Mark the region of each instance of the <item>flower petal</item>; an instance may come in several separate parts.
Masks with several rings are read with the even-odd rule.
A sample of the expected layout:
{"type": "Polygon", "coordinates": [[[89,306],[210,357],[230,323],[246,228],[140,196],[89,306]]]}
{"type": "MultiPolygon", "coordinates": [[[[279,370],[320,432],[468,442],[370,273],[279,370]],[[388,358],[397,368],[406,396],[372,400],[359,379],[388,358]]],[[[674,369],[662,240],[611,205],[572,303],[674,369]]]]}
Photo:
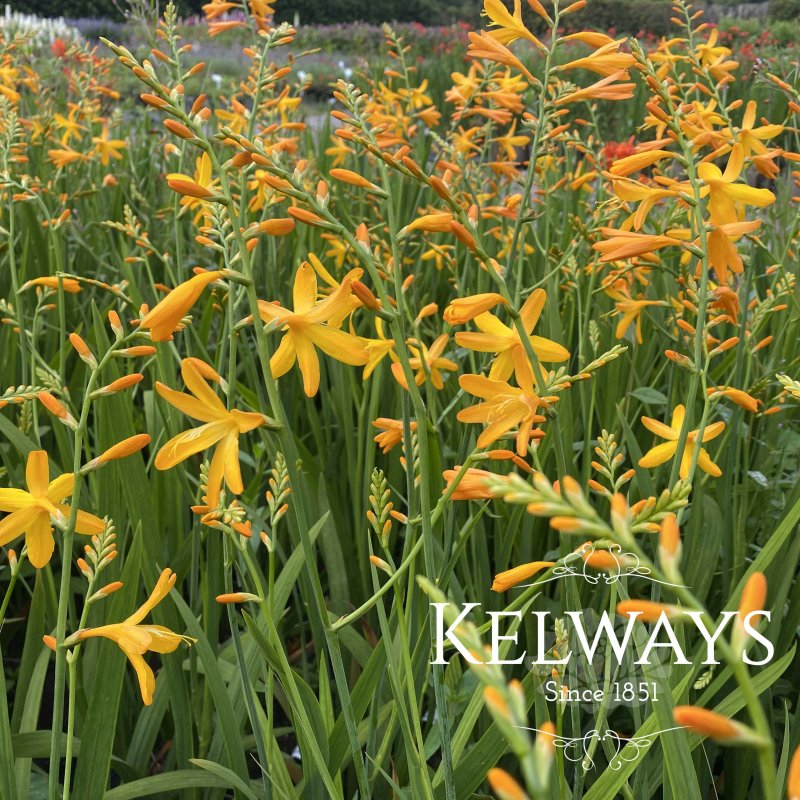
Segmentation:
{"type": "Polygon", "coordinates": [[[658,445],[650,450],[639,460],[638,465],[645,468],[654,468],[668,461],[675,453],[677,449],[677,442],[669,441],[658,445]]]}
{"type": "Polygon", "coordinates": [[[30,528],[31,525],[38,516],[44,516],[49,521],[49,516],[39,506],[31,505],[12,512],[0,522],[0,546],[4,546],[30,528]]]}
{"type": "Polygon", "coordinates": [[[55,547],[55,543],[49,517],[46,513],[40,512],[31,522],[26,532],[25,540],[31,565],[37,569],[43,568],[51,558],[55,547]]]}
{"type": "Polygon", "coordinates": [[[0,491],[0,511],[9,512],[13,512],[32,504],[34,501],[31,495],[24,490],[12,488],[2,488],[0,491]]]}
{"type": "Polygon", "coordinates": [[[163,470],[169,469],[187,458],[208,448],[224,437],[235,423],[231,420],[226,419],[208,423],[202,426],[180,433],[164,445],[159,451],[155,460],[156,469],[163,470]]]}
{"type": "Polygon", "coordinates": [[[36,497],[43,497],[47,495],[49,483],[49,461],[47,452],[42,450],[37,450],[29,452],[26,468],[26,482],[30,493],[36,497]]]}

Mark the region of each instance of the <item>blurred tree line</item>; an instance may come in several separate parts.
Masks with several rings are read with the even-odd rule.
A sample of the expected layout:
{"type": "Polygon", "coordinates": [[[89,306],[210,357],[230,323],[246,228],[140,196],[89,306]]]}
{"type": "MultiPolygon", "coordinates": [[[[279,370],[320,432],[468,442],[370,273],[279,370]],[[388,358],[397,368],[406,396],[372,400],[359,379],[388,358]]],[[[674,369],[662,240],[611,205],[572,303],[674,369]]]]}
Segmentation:
{"type": "MultiPolygon", "coordinates": [[[[296,14],[303,24],[361,21],[376,23],[387,21],[415,21],[427,24],[445,24],[460,20],[477,21],[482,0],[382,0],[378,2],[370,0],[279,0],[275,4],[278,19],[293,21],[296,14]]],[[[103,17],[121,19],[127,6],[125,0],[9,0],[12,10],[48,17],[80,18],[103,17]]],[[[182,16],[201,14],[201,7],[206,0],[174,0],[182,16]]],[[[163,7],[166,0],[155,0],[163,7]]]]}

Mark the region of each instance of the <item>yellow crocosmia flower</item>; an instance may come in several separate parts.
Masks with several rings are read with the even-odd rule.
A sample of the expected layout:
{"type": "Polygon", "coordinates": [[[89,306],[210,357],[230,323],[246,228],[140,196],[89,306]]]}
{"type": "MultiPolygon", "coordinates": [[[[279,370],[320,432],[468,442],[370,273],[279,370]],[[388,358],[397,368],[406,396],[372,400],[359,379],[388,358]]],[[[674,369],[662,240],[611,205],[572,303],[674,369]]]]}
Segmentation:
{"type": "Polygon", "coordinates": [[[171,173],[166,175],[168,186],[182,195],[180,202],[181,206],[191,210],[197,210],[194,219],[196,225],[202,217],[207,217],[209,204],[206,199],[215,195],[218,189],[218,180],[212,176],[212,161],[206,152],[197,158],[194,175],[190,176],[180,173],[171,173]]]}
{"type": "Polygon", "coordinates": [[[649,213],[659,201],[665,198],[675,196],[674,190],[646,185],[630,179],[624,178],[612,181],[612,190],[619,199],[624,201],[639,204],[636,211],[631,218],[634,230],[639,231],[646,220],[649,213]]]}
{"type": "MultiPolygon", "coordinates": [[[[570,62],[561,66],[562,70],[583,69],[593,72],[602,76],[607,77],[619,71],[625,71],[634,65],[635,61],[634,56],[629,53],[619,52],[619,47],[624,44],[624,40],[612,40],[599,48],[590,55],[570,62]]],[[[627,71],[623,78],[628,79],[627,71]]]]}
{"type": "Polygon", "coordinates": [[[609,287],[605,289],[606,294],[614,300],[616,312],[621,315],[615,333],[616,339],[622,339],[630,326],[635,320],[635,329],[636,339],[639,344],[643,343],[642,330],[642,313],[645,307],[662,304],[657,300],[648,300],[641,298],[635,299],[617,289],[609,287]]]}
{"type": "MultiPolygon", "coordinates": [[[[481,333],[460,332],[455,335],[457,344],[472,350],[497,354],[489,374],[490,380],[505,381],[516,371],[518,383],[522,373],[530,373],[531,367],[521,339],[517,331],[505,325],[492,313],[486,312],[475,317],[475,322],[481,333]]],[[[561,362],[567,360],[570,354],[563,346],[543,337],[530,335],[538,321],[546,300],[545,290],[536,289],[528,298],[520,311],[520,318],[537,358],[544,362],[561,362]]]]}
{"type": "Polygon", "coordinates": [[[593,249],[601,253],[601,263],[605,263],[640,256],[645,256],[651,254],[655,251],[668,246],[679,246],[683,243],[679,237],[667,235],[651,235],[604,227],[599,230],[606,238],[593,244],[593,249]]]}
{"type": "Polygon", "coordinates": [[[619,70],[603,78],[599,81],[587,87],[575,90],[561,97],[556,101],[556,105],[563,105],[586,100],[606,100],[617,101],[630,99],[634,93],[636,86],[633,82],[627,81],[628,73],[624,70],[619,70]]]}
{"type": "Polygon", "coordinates": [[[222,271],[214,270],[201,273],[184,282],[168,293],[144,318],[140,324],[140,329],[149,330],[153,341],[164,341],[170,339],[173,332],[209,284],[223,276],[222,271]]]}
{"type": "Polygon", "coordinates": [[[764,207],[774,203],[776,197],[769,189],[761,189],[735,183],[741,173],[744,163],[744,151],[739,143],[732,148],[724,173],[714,164],[706,162],[698,165],[698,174],[705,184],[701,190],[701,195],[708,198],[708,205],[711,222],[717,226],[740,222],[740,215],[736,204],[764,207]]]}
{"type": "Polygon", "coordinates": [[[524,135],[516,134],[517,119],[515,119],[511,127],[505,135],[494,138],[491,141],[497,144],[501,151],[504,153],[508,160],[514,160],[517,156],[517,149],[526,146],[530,141],[530,137],[524,135]]]}
{"type": "Polygon", "coordinates": [[[78,109],[73,107],[67,117],[59,113],[55,114],[53,120],[55,126],[58,130],[63,131],[61,139],[61,143],[66,145],[71,138],[79,136],[80,133],[86,129],[78,123],[76,119],[78,109]]]}
{"type": "Polygon", "coordinates": [[[467,53],[468,58],[484,59],[508,66],[519,70],[533,84],[536,80],[534,76],[510,50],[490,33],[481,31],[480,33],[470,32],[468,36],[470,43],[467,53]]]}
{"type": "Polygon", "coordinates": [[[338,167],[342,165],[347,161],[347,157],[355,152],[352,148],[348,147],[344,140],[337,136],[330,136],[333,145],[324,150],[324,154],[333,158],[333,167],[338,167]]]}
{"type": "Polygon", "coordinates": [[[484,6],[483,15],[488,17],[494,27],[488,34],[500,43],[507,45],[521,38],[530,41],[543,50],[545,49],[541,42],[528,30],[522,19],[521,0],[514,0],[514,10],[512,15],[501,0],[484,0],[484,6]]]}
{"type": "Polygon", "coordinates": [[[320,375],[317,347],[332,358],[351,365],[365,365],[369,357],[361,339],[354,335],[327,324],[333,319],[340,316],[343,310],[351,308],[351,277],[347,276],[337,288],[323,300],[318,301],[316,273],[311,264],[304,262],[299,268],[295,277],[293,292],[293,311],[274,303],[259,300],[259,311],[262,320],[284,331],[284,335],[270,362],[272,374],[277,378],[285,374],[297,362],[303,377],[304,392],[310,397],[316,395],[319,387],[320,375]]]}
{"type": "MultiPolygon", "coordinates": [[[[430,376],[431,383],[438,391],[444,387],[442,371],[454,371],[458,369],[458,365],[450,359],[440,357],[449,339],[448,334],[442,334],[431,344],[430,348],[416,340],[409,340],[409,349],[413,356],[409,360],[410,367],[415,371],[415,385],[420,386],[425,382],[426,374],[430,376]]],[[[408,389],[408,384],[401,364],[396,362],[392,366],[392,372],[395,378],[404,389],[408,389]]]]}
{"type": "Polygon", "coordinates": [[[502,437],[512,429],[517,428],[516,439],[516,448],[518,455],[523,456],[527,454],[532,429],[536,424],[544,422],[546,418],[537,413],[538,409],[547,405],[547,400],[539,397],[536,393],[532,380],[522,379],[520,388],[514,387],[501,380],[492,380],[480,375],[466,374],[459,377],[459,385],[467,392],[485,401],[458,412],[457,419],[462,422],[471,423],[484,423],[488,425],[478,438],[477,443],[479,448],[487,447],[502,437]]]}
{"type": "Polygon", "coordinates": [[[193,643],[197,640],[178,634],[162,626],[141,624],[146,616],[162,601],[166,598],[174,585],[177,576],[169,569],[165,569],[161,574],[157,583],[150,596],[144,604],[123,622],[81,630],[65,641],[65,645],[70,646],[86,639],[102,637],[116,642],[130,662],[137,675],[144,705],[151,705],[156,686],[153,670],[145,661],[144,656],[148,651],[164,654],[174,652],[181,642],[193,643]]]}
{"type": "Polygon", "coordinates": [[[189,457],[217,445],[211,461],[208,475],[207,496],[213,505],[218,500],[223,480],[233,494],[242,494],[243,488],[239,459],[239,435],[257,428],[269,421],[261,413],[228,410],[206,381],[196,365],[196,359],[184,359],[181,368],[182,378],[192,395],[176,391],[159,382],[155,384],[156,390],[161,397],[188,416],[205,423],[175,436],[160,449],[155,460],[155,467],[160,470],[169,469],[189,457]]]}
{"type": "Polygon", "coordinates": [[[52,149],[48,150],[48,157],[56,168],[61,168],[77,161],[81,161],[85,159],[84,155],[68,147],[52,149]]]}
{"type": "MultiPolygon", "coordinates": [[[[70,473],[62,474],[53,481],[49,480],[49,460],[46,451],[31,451],[28,457],[26,471],[26,482],[28,489],[0,488],[0,510],[10,512],[0,523],[0,546],[4,546],[17,537],[24,534],[30,562],[37,569],[44,567],[49,561],[54,550],[54,539],[51,524],[51,516],[65,523],[71,512],[70,506],[63,505],[63,500],[73,493],[74,475],[70,473]]],[[[78,509],[75,527],[77,533],[91,535],[102,533],[105,528],[104,521],[93,515],[78,509]]]]}
{"type": "MultiPolygon", "coordinates": [[[[652,448],[638,462],[639,466],[653,468],[664,463],[676,455],[679,438],[685,415],[685,408],[681,403],[673,411],[671,422],[669,426],[657,420],[644,416],[640,419],[648,430],[667,441],[652,448]]],[[[690,466],[694,457],[694,449],[697,445],[698,430],[694,430],[688,434],[684,451],[680,455],[680,477],[684,479],[688,478],[690,466]]],[[[697,464],[704,472],[715,477],[721,476],[722,471],[711,459],[707,451],[701,446],[697,464]]],[[[725,429],[725,422],[719,421],[707,426],[703,431],[702,442],[705,443],[718,436],[725,429]]]]}
{"type": "Polygon", "coordinates": [[[395,349],[395,341],[391,338],[385,337],[383,327],[383,321],[376,317],[375,320],[375,326],[377,334],[377,338],[373,339],[364,338],[360,339],[368,354],[368,359],[365,365],[362,379],[365,381],[369,378],[383,358],[388,355],[392,358],[396,358],[394,353],[395,349]]]}
{"type": "Polygon", "coordinates": [[[768,124],[755,127],[757,105],[755,100],[751,100],[747,104],[738,138],[739,143],[743,146],[745,158],[753,154],[762,155],[767,152],[767,147],[763,142],[779,135],[783,132],[785,126],[777,124],[768,124]]]}
{"type": "Polygon", "coordinates": [[[119,139],[109,139],[109,133],[108,128],[104,128],[101,137],[92,137],[95,152],[99,155],[100,159],[102,165],[107,166],[112,158],[116,160],[122,160],[122,155],[119,151],[127,146],[126,141],[119,139]]]}

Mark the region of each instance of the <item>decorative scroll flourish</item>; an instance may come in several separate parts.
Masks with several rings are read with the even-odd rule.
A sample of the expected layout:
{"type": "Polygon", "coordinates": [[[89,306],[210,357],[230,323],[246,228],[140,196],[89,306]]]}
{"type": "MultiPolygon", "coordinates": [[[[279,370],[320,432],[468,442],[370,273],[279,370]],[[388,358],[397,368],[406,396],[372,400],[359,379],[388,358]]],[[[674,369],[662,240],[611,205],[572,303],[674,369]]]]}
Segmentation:
{"type": "Polygon", "coordinates": [[[665,733],[681,729],[685,726],[678,726],[653,732],[643,736],[625,737],[610,729],[602,731],[591,729],[582,736],[573,738],[556,736],[549,732],[530,727],[516,726],[552,738],[554,746],[562,750],[565,758],[574,763],[582,761],[585,769],[590,771],[595,765],[591,753],[591,744],[596,739],[599,745],[607,741],[612,743],[614,751],[609,760],[609,766],[615,770],[621,769],[624,764],[637,761],[645,750],[649,748],[657,737],[665,733]]]}
{"type": "MultiPolygon", "coordinates": [[[[655,579],[650,569],[642,564],[638,555],[624,551],[618,543],[611,544],[606,548],[596,548],[592,542],[587,542],[580,548],[564,557],[560,564],[552,569],[552,576],[544,580],[536,581],[536,586],[566,578],[580,577],[592,585],[597,585],[603,582],[607,585],[613,584],[625,577],[637,577],[666,586],[684,586],[655,579]],[[590,566],[591,556],[595,551],[610,555],[614,563],[611,568],[600,571],[590,566]]],[[[520,584],[519,588],[530,586],[535,584],[520,584]]]]}

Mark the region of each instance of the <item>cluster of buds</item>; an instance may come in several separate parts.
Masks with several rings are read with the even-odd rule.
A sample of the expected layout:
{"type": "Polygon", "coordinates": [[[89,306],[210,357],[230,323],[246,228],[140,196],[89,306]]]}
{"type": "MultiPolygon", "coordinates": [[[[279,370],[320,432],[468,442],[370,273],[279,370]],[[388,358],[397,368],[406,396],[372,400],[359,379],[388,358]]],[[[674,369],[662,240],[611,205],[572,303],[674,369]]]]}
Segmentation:
{"type": "MultiPolygon", "coordinates": [[[[278,524],[289,509],[288,499],[292,491],[290,484],[288,468],[282,453],[278,452],[275,457],[274,465],[270,472],[269,485],[265,495],[270,514],[269,522],[271,531],[274,532],[278,524]]],[[[274,545],[265,532],[261,534],[262,541],[271,552],[274,545]]]]}
{"type": "Polygon", "coordinates": [[[0,409],[10,404],[21,404],[27,401],[36,399],[43,389],[38,386],[29,385],[27,386],[20,385],[10,387],[0,395],[0,409]]]}
{"type": "MultiPolygon", "coordinates": [[[[115,542],[116,536],[115,530],[112,520],[105,518],[106,527],[102,534],[93,536],[90,544],[84,547],[85,557],[77,558],[77,566],[88,582],[90,591],[93,588],[99,574],[106,567],[117,557],[118,553],[115,542]]],[[[103,586],[89,595],[86,602],[90,604],[102,599],[123,587],[121,581],[114,581],[103,586]]]]}
{"type": "Polygon", "coordinates": [[[589,479],[588,485],[595,492],[604,496],[609,499],[634,477],[636,471],[631,468],[625,471],[618,477],[617,470],[624,461],[624,454],[619,448],[614,435],[603,429],[597,441],[594,451],[599,461],[594,460],[590,463],[593,469],[608,481],[608,488],[595,479],[589,479]]]}
{"type": "Polygon", "coordinates": [[[373,530],[378,537],[381,545],[384,549],[388,546],[388,542],[392,526],[393,504],[389,499],[391,493],[383,470],[374,467],[371,477],[369,501],[371,508],[366,511],[366,516],[373,530]]]}

